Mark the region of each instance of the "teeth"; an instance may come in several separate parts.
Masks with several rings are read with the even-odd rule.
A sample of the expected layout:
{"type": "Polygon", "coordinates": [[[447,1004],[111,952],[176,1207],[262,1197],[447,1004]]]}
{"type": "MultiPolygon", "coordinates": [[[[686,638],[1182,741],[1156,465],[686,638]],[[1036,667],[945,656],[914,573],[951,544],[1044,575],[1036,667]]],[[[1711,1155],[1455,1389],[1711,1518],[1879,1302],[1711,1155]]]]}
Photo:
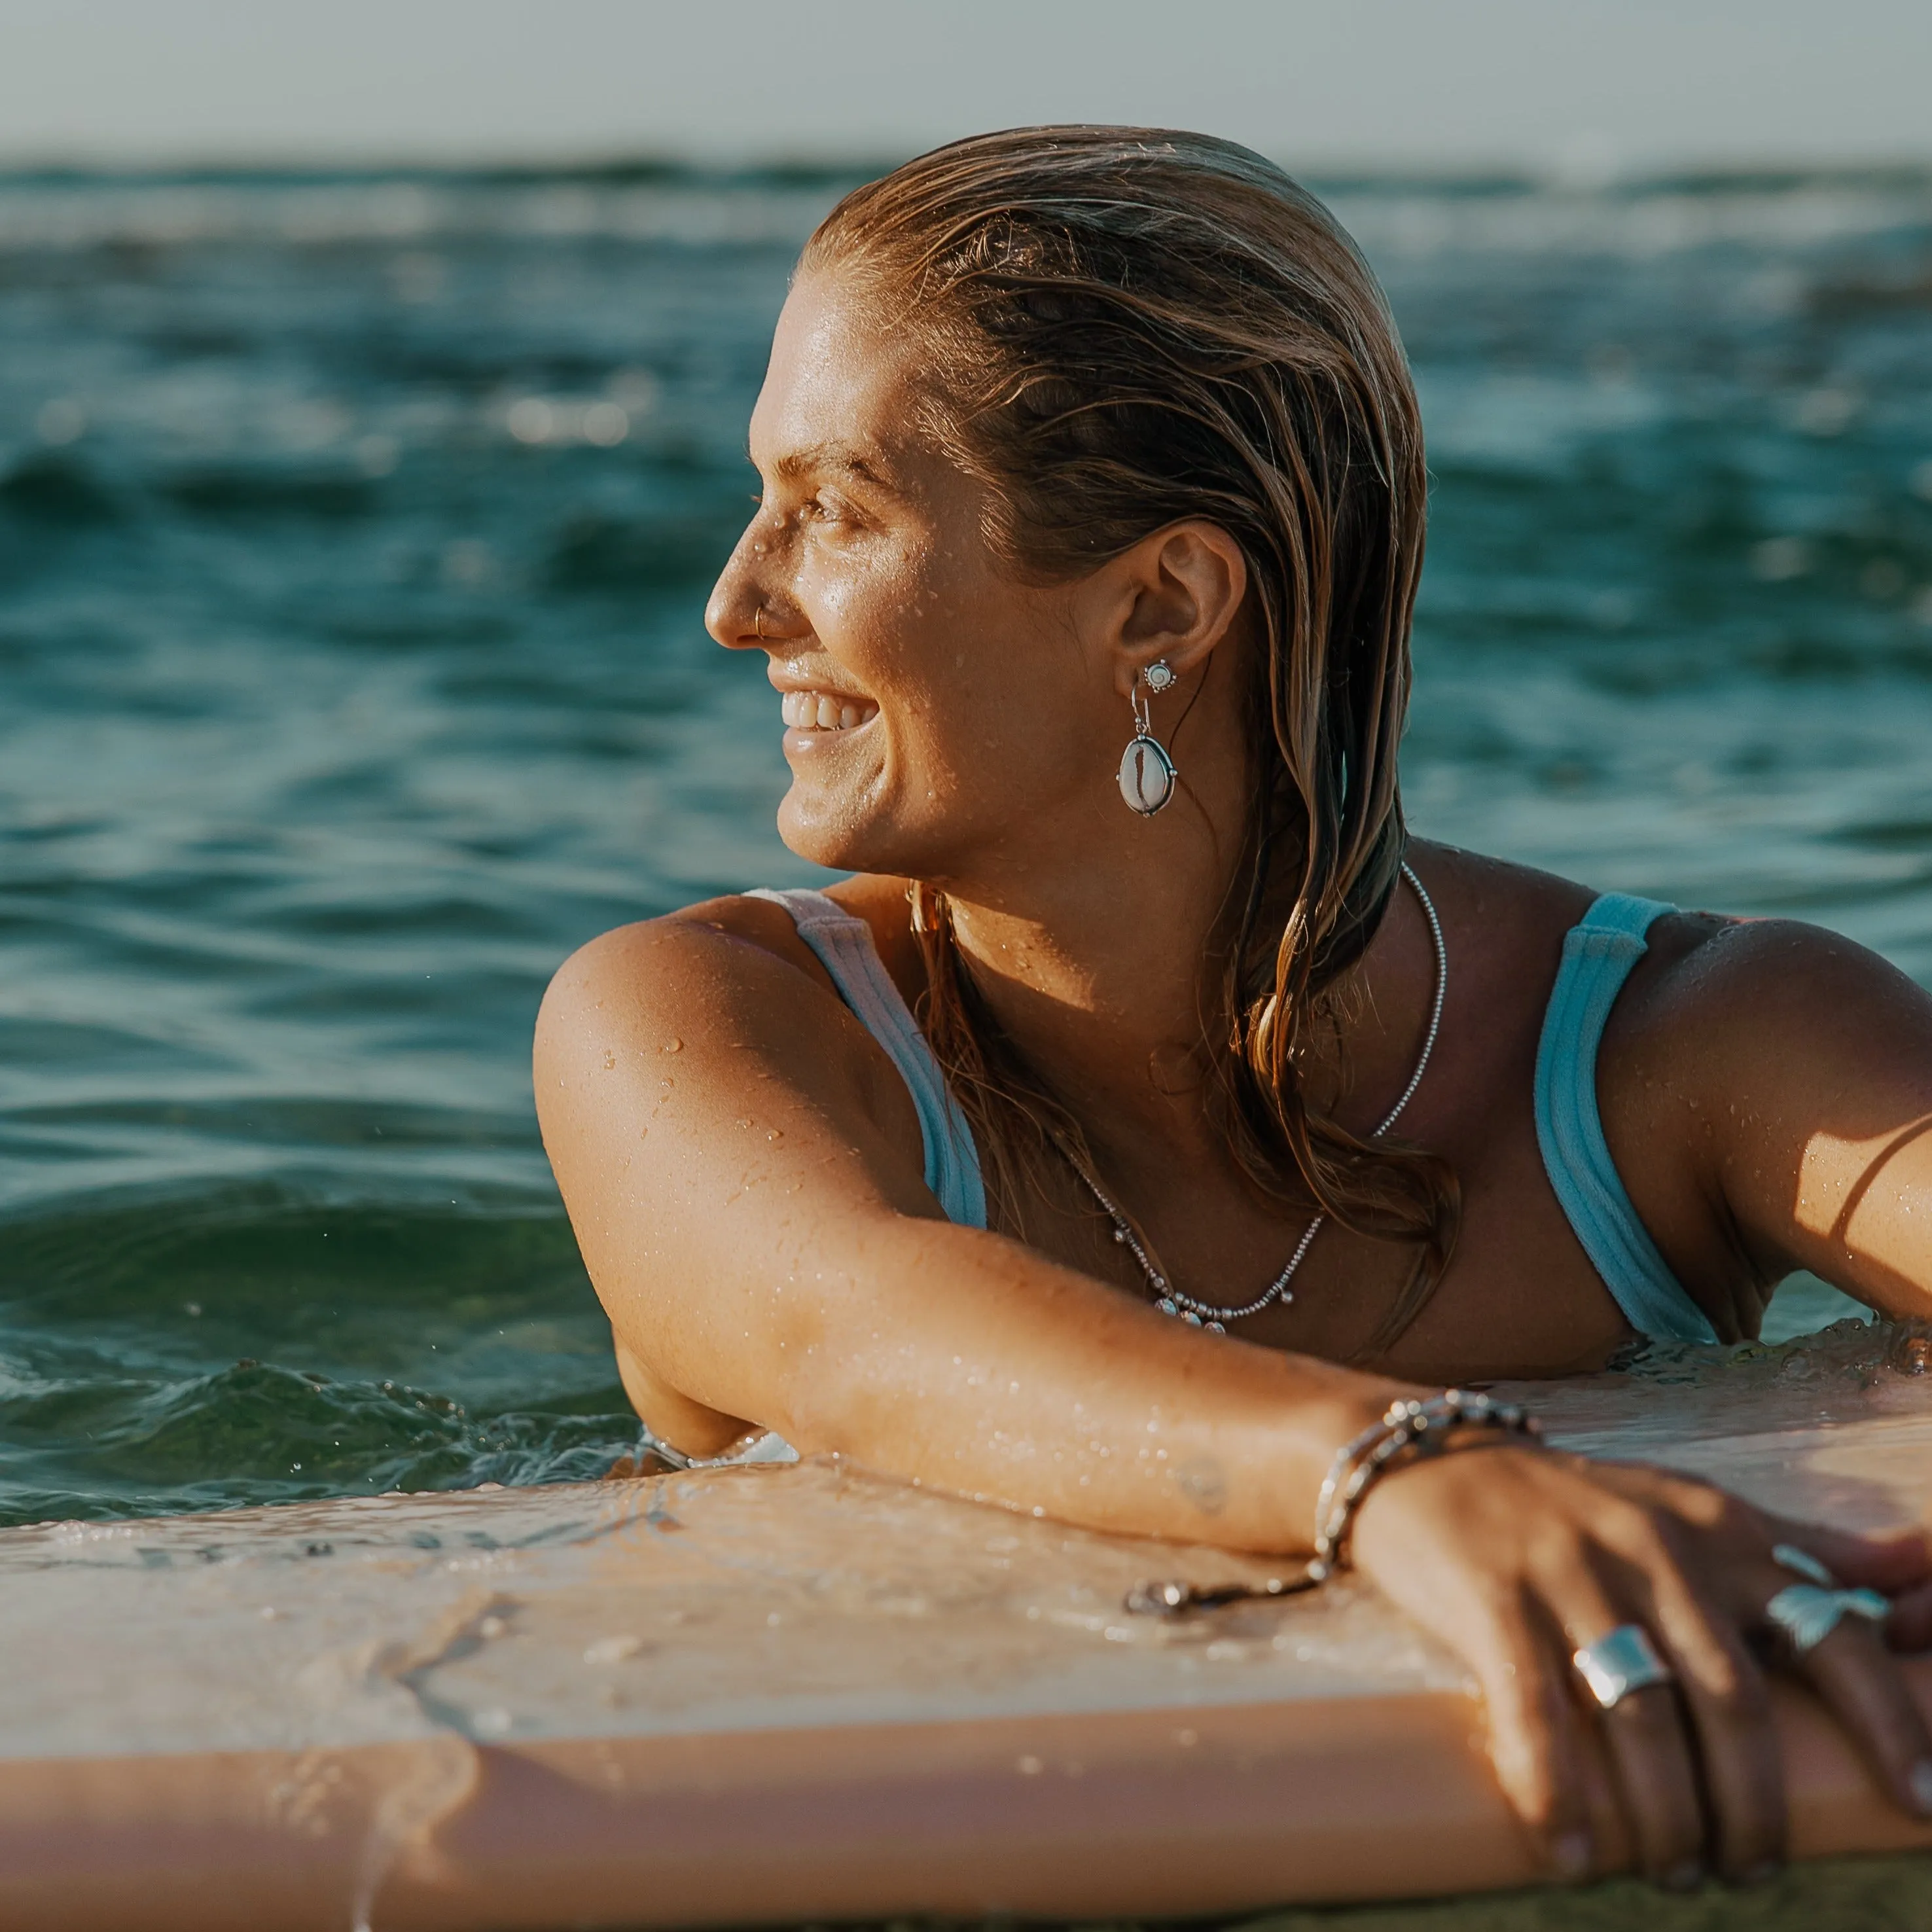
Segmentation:
{"type": "Polygon", "coordinates": [[[826,730],[854,729],[872,714],[872,708],[833,696],[810,692],[791,692],[782,694],[781,711],[784,723],[790,728],[826,730]]]}

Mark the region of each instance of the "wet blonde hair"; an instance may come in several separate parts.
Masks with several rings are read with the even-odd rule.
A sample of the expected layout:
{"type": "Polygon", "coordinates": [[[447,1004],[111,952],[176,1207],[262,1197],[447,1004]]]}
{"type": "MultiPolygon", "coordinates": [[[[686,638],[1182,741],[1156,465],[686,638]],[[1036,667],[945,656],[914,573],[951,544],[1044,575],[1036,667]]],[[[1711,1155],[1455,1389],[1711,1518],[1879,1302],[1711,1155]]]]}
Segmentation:
{"type": "MultiPolygon", "coordinates": [[[[1405,840],[1396,762],[1410,685],[1409,628],[1424,547],[1426,488],[1418,412],[1406,361],[1382,293],[1359,253],[1324,208],[1274,165],[1232,142],[1167,130],[1078,126],[1013,130],[939,148],[846,196],[812,236],[800,267],[853,277],[929,348],[929,430],[988,490],[988,542],[1023,580],[1070,582],[1177,520],[1208,518],[1233,536],[1246,556],[1255,649],[1246,664],[1251,808],[1213,956],[1223,963],[1219,986],[1204,987],[1204,1018],[1232,1154],[1262,1194],[1417,1250],[1408,1283],[1365,1352],[1379,1353],[1414,1319],[1447,1264],[1457,1224],[1458,1190],[1445,1162],[1415,1150],[1364,1142],[1308,1106],[1300,1077],[1338,983],[1372,938],[1398,882],[1405,840]]],[[[962,961],[943,894],[916,886],[913,907],[929,972],[922,1022],[979,1134],[998,1212],[1017,1225],[1021,1180],[1052,1143],[1078,1156],[1078,1129],[994,1024],[962,961]]]]}

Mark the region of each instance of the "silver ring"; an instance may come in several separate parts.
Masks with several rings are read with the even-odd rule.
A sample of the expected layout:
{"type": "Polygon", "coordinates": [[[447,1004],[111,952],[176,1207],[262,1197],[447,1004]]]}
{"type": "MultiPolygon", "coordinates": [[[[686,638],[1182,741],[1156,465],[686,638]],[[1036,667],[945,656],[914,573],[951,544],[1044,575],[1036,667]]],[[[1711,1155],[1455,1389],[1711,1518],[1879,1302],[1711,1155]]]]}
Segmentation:
{"type": "Polygon", "coordinates": [[[1658,1652],[1648,1632],[1638,1624],[1626,1623],[1574,1652],[1573,1665],[1599,1707],[1610,1711],[1633,1691],[1674,1682],[1674,1672],[1658,1652]]]}

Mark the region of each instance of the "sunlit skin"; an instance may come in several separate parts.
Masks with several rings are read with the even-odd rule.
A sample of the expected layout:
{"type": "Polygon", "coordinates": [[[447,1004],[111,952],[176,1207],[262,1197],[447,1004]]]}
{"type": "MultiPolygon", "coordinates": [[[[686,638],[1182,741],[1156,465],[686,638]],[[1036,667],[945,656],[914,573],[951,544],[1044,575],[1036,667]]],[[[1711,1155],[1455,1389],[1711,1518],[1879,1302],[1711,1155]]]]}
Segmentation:
{"type": "MultiPolygon", "coordinates": [[[[1040,1210],[1018,1232],[951,1226],[925,1186],[918,1122],[902,1082],[776,906],[728,898],[604,935],[560,969],[539,1021],[535,1077],[545,1138],[634,1402],[652,1428],[692,1454],[714,1454],[754,1426],[896,1475],[1089,1525],[1272,1552],[1306,1550],[1316,1492],[1335,1448],[1402,1394],[1480,1377],[1556,1375],[1600,1366],[1630,1333],[1553,1198],[1534,1140],[1531,1070],[1562,939],[1593,895],[1562,880],[1419,841],[1409,855],[1442,916],[1450,964],[1440,1042],[1402,1130],[1454,1162],[1466,1204],[1460,1246],[1432,1302],[1384,1361],[1349,1368],[1406,1277],[1408,1253],[1328,1226],[1301,1269],[1294,1300],[1219,1338],[1162,1317],[1097,1214],[1040,1210]]],[[[1240,550],[1212,523],[1170,526],[1070,584],[1018,583],[987,544],[981,488],[922,436],[918,346],[826,272],[801,279],[785,306],[750,434],[764,498],[712,596],[707,622],[720,644],[764,659],[792,776],[779,826],[794,850],[854,875],[833,896],[864,917],[908,999],[924,990],[906,895],[914,878],[944,888],[974,977],[999,1022],[1076,1112],[1106,1180],[1193,1293],[1245,1300],[1277,1274],[1304,1223],[1258,1201],[1235,1172],[1208,1106],[1198,1024],[1208,934],[1238,846],[1249,782],[1236,707],[1241,655],[1253,649],[1240,550]],[[1156,818],[1130,814],[1114,784],[1136,673],[1160,658],[1180,679],[1153,706],[1184,790],[1156,818]]],[[[1893,1592],[1895,1646],[1932,1638],[1928,1549],[1918,1534],[1864,1540],[1780,1523],[1688,1479],[1496,1447],[1404,1469],[1372,1492],[1357,1530],[1359,1568],[1467,1659],[1486,1692],[1498,1774],[1559,1873],[1581,1874],[1610,1841],[1590,1813],[1568,1652],[1633,1620],[1658,1634],[1685,1688],[1637,1694],[1601,1721],[1642,1864],[1658,1875],[1754,1872],[1782,1856],[1785,1813],[1762,1676],[1743,1638],[1783,1582],[1770,1544],[1802,1543],[1842,1576],[1893,1592]],[[1700,1820],[1697,1755],[1715,1823],[1700,1820]]],[[[1681,914],[1662,922],[1613,1012],[1598,1071],[1606,1136],[1644,1222],[1724,1336],[1750,1334],[1778,1280],[1808,1268],[1888,1315],[1932,1315],[1932,1003],[1877,958],[1812,928],[1681,914]]],[[[1426,1027],[1433,958],[1420,910],[1404,887],[1340,1001],[1340,1044],[1310,1075],[1313,1096],[1365,1132],[1404,1086],[1426,1027]]],[[[1902,1805],[1932,1811],[1932,1747],[1880,1640],[1850,1618],[1806,1660],[1810,1677],[1902,1805]]]]}

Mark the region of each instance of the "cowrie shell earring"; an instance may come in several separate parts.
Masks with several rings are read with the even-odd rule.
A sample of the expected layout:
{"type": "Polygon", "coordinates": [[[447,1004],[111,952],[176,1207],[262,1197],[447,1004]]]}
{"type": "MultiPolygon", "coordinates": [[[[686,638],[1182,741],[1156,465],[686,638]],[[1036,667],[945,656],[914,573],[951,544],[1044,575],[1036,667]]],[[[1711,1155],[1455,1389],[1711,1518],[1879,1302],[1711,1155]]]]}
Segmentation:
{"type": "Polygon", "coordinates": [[[1139,672],[1130,698],[1136,731],[1122,755],[1118,780],[1124,800],[1138,815],[1152,816],[1170,802],[1176,787],[1177,770],[1166,748],[1151,735],[1149,708],[1142,688],[1157,695],[1171,688],[1177,681],[1176,674],[1164,660],[1156,660],[1139,672]]]}

